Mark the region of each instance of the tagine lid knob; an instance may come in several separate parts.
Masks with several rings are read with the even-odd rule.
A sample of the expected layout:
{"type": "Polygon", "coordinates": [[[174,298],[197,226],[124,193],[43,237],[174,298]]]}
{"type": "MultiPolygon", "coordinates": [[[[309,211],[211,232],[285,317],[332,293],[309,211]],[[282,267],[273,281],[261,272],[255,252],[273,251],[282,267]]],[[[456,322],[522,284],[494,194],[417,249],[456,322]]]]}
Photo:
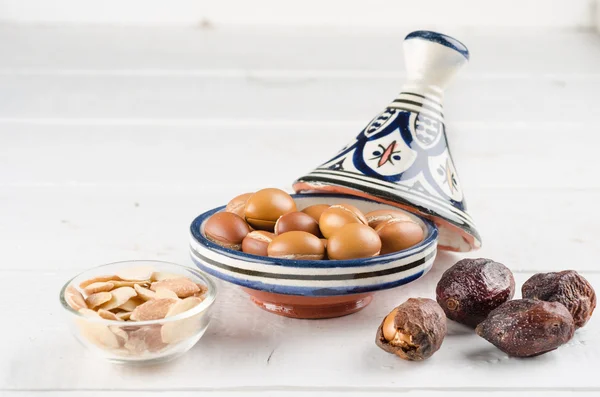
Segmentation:
{"type": "Polygon", "coordinates": [[[435,222],[439,230],[439,248],[454,251],[470,251],[480,247],[481,239],[472,219],[467,212],[461,184],[449,149],[442,105],[443,91],[460,68],[469,61],[469,52],[465,45],[450,36],[430,31],[417,31],[409,34],[404,41],[406,60],[407,81],[399,95],[380,113],[347,145],[330,159],[311,172],[297,179],[293,185],[296,192],[321,192],[342,193],[360,196],[400,207],[427,217],[435,222]]]}

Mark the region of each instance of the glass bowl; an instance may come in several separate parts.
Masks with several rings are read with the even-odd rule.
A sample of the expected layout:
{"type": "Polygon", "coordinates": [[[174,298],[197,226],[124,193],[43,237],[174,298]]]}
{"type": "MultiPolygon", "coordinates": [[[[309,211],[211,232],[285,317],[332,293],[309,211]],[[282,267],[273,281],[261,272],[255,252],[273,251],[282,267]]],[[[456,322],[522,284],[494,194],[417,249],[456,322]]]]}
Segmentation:
{"type": "Polygon", "coordinates": [[[159,261],[144,260],[119,262],[96,267],[83,272],[68,281],[60,290],[60,300],[72,333],[82,345],[97,355],[115,363],[146,364],[168,361],[181,355],[194,346],[207,329],[210,319],[210,309],[216,298],[216,287],[213,281],[198,270],[171,263],[159,261]],[[169,278],[180,275],[206,288],[200,303],[190,309],[163,319],[143,321],[126,321],[105,319],[87,309],[77,310],[70,305],[74,290],[81,292],[80,284],[85,281],[103,276],[109,276],[142,268],[152,268],[156,277],[169,278]]]}

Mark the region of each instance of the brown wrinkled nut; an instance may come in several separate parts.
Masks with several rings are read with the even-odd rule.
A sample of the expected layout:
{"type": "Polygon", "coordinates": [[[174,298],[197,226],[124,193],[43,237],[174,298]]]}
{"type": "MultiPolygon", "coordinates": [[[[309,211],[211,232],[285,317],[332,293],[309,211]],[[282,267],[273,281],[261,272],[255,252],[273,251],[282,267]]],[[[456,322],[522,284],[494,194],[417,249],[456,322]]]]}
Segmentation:
{"type": "Polygon", "coordinates": [[[536,299],[551,302],[558,302],[563,304],[569,311],[573,317],[576,327],[579,328],[584,326],[590,318],[596,306],[596,295],[594,290],[590,283],[583,277],[573,270],[557,272],[543,273],[536,274],[526,281],[522,287],[522,294],[523,298],[536,299]]]}
{"type": "Polygon", "coordinates": [[[515,281],[512,273],[506,266],[488,259],[465,259],[461,260],[444,272],[436,287],[436,300],[450,319],[474,328],[482,321],[486,319],[490,312],[514,296],[515,288],[515,281]]]}
{"type": "Polygon", "coordinates": [[[376,344],[387,352],[395,354],[402,359],[416,361],[427,359],[437,351],[441,346],[447,331],[445,314],[439,305],[434,300],[423,298],[411,298],[393,310],[385,317],[377,331],[376,344]]]}
{"type": "Polygon", "coordinates": [[[86,309],[88,308],[85,300],[81,293],[73,286],[68,286],[65,291],[65,299],[67,303],[71,308],[75,310],[86,309]]]}
{"type": "Polygon", "coordinates": [[[327,251],[329,259],[338,260],[343,260],[372,257],[378,255],[381,249],[381,241],[378,235],[373,229],[366,225],[357,223],[350,223],[337,230],[328,240],[327,245],[327,251]]]}
{"type": "Polygon", "coordinates": [[[266,188],[258,191],[251,196],[246,203],[245,212],[245,219],[253,228],[261,230],[273,231],[276,222],[279,217],[287,213],[296,211],[296,205],[292,197],[287,193],[279,189],[271,188],[266,188]]]}
{"type": "Polygon", "coordinates": [[[331,206],[323,212],[319,220],[319,224],[321,232],[324,237],[329,239],[334,233],[347,224],[359,224],[366,225],[367,223],[366,218],[358,208],[348,204],[341,204],[331,206]]]}
{"type": "Polygon", "coordinates": [[[156,320],[165,318],[171,306],[178,301],[171,299],[152,299],[136,307],[131,314],[130,320],[135,321],[141,321],[156,320]]]}
{"type": "Polygon", "coordinates": [[[571,315],[565,306],[557,302],[548,302],[530,299],[521,299],[506,302],[491,312],[485,321],[479,324],[476,329],[477,334],[493,344],[508,355],[518,357],[529,357],[539,355],[551,351],[568,342],[574,335],[575,325],[571,315]]]}
{"type": "Polygon", "coordinates": [[[368,225],[374,229],[382,223],[393,219],[397,219],[407,221],[414,221],[408,214],[400,210],[383,209],[385,210],[378,210],[372,211],[366,214],[365,215],[368,225]]]}
{"type": "Polygon", "coordinates": [[[268,247],[268,256],[278,258],[300,260],[320,260],[324,258],[324,246],[319,238],[309,233],[301,231],[291,231],[275,237],[268,247]]]}
{"type": "Polygon", "coordinates": [[[219,212],[211,216],[206,222],[204,228],[204,233],[207,239],[223,247],[239,251],[243,240],[250,231],[250,228],[242,218],[230,212],[219,212]]]}
{"type": "Polygon", "coordinates": [[[271,241],[275,238],[275,234],[265,231],[252,231],[246,236],[242,242],[242,251],[246,253],[262,256],[268,256],[267,248],[271,241]]]}
{"type": "Polygon", "coordinates": [[[315,204],[317,205],[312,205],[303,209],[304,210],[300,211],[310,216],[318,223],[323,212],[331,206],[327,204],[315,204]]]}
{"type": "Polygon", "coordinates": [[[190,280],[184,277],[180,277],[182,278],[164,280],[162,281],[153,282],[150,287],[151,290],[156,292],[160,288],[165,288],[170,290],[176,293],[179,298],[185,298],[193,295],[200,290],[197,284],[190,280]]]}
{"type": "Polygon", "coordinates": [[[319,224],[310,216],[302,212],[295,211],[281,216],[277,221],[274,228],[275,234],[279,235],[291,231],[304,231],[321,238],[321,233],[319,228],[319,224]]]}
{"type": "Polygon", "coordinates": [[[247,200],[251,197],[253,193],[246,193],[237,196],[232,199],[227,205],[225,209],[226,213],[227,212],[233,213],[243,218],[244,219],[245,207],[247,200]]]}
{"type": "Polygon", "coordinates": [[[375,230],[378,234],[382,242],[381,255],[399,251],[409,248],[423,241],[424,235],[423,229],[416,223],[412,221],[407,221],[399,219],[392,219],[379,224],[375,230]]]}

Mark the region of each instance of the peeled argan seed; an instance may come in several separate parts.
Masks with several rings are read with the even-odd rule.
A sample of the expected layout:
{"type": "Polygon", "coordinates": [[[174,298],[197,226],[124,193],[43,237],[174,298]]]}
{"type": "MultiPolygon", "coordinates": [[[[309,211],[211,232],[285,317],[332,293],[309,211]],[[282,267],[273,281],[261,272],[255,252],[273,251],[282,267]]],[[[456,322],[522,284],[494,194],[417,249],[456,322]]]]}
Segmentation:
{"type": "Polygon", "coordinates": [[[309,233],[301,231],[291,231],[278,236],[268,245],[268,256],[278,258],[300,260],[320,260],[324,258],[324,246],[319,238],[309,233]]]}
{"type": "Polygon", "coordinates": [[[98,282],[90,284],[83,289],[86,294],[90,295],[99,292],[107,292],[113,289],[116,286],[111,282],[98,282]]]}
{"type": "MultiPolygon", "coordinates": [[[[200,324],[198,316],[193,316],[193,317],[182,319],[178,321],[165,323],[161,330],[161,335],[163,343],[175,343],[185,339],[193,335],[198,331],[200,324]]],[[[179,301],[171,306],[166,316],[166,318],[172,317],[192,309],[202,302],[202,299],[193,297],[189,297],[179,301]]]]}
{"type": "MultiPolygon", "coordinates": [[[[82,336],[89,341],[102,348],[108,348],[112,349],[120,347],[119,341],[115,335],[110,331],[108,327],[102,324],[90,322],[79,318],[78,321],[82,336]]],[[[89,309],[82,309],[79,311],[85,318],[101,319],[100,315],[94,311],[89,309]]]]}
{"type": "Polygon", "coordinates": [[[551,351],[566,343],[573,337],[575,330],[574,320],[569,311],[563,304],[556,302],[548,302],[530,299],[519,299],[506,302],[492,311],[486,319],[477,326],[476,333],[509,355],[517,357],[532,357],[551,351]]]}
{"type": "Polygon", "coordinates": [[[178,278],[182,277],[182,275],[173,273],[162,272],[158,271],[160,272],[153,272],[152,277],[151,275],[150,281],[154,282],[155,281],[160,281],[169,279],[178,278]]]}
{"type": "Polygon", "coordinates": [[[253,228],[261,230],[273,231],[275,224],[279,217],[285,214],[296,211],[296,205],[292,197],[287,193],[282,190],[273,188],[266,188],[258,191],[251,196],[246,203],[245,210],[245,219],[253,228]]]}
{"type": "Polygon", "coordinates": [[[230,212],[235,214],[243,218],[244,218],[245,208],[247,200],[254,194],[252,193],[246,193],[237,196],[230,200],[225,209],[226,212],[230,212]]]}
{"type": "Polygon", "coordinates": [[[419,298],[411,298],[393,310],[385,317],[377,331],[376,344],[385,351],[396,355],[405,360],[418,361],[426,359],[435,353],[441,346],[447,331],[445,314],[439,305],[431,299],[419,298]]]}
{"type": "Polygon", "coordinates": [[[134,289],[130,287],[122,287],[113,290],[107,293],[112,295],[111,299],[105,303],[101,305],[101,309],[107,310],[111,310],[117,308],[128,301],[131,298],[137,295],[134,289]]]}
{"type": "Polygon", "coordinates": [[[74,310],[87,309],[87,305],[85,300],[82,295],[75,287],[70,285],[66,288],[65,293],[65,299],[68,305],[74,310]]]}
{"type": "Polygon", "coordinates": [[[138,306],[144,303],[144,300],[136,296],[137,297],[133,297],[123,304],[118,307],[117,309],[118,309],[130,312],[132,311],[138,306]]]}
{"type": "Polygon", "coordinates": [[[242,242],[242,251],[246,253],[262,256],[268,256],[267,248],[271,241],[275,238],[275,234],[265,231],[252,231],[246,236],[242,242]]]}
{"type": "Polygon", "coordinates": [[[120,346],[123,346],[128,340],[128,335],[126,331],[124,330],[119,326],[108,326],[111,332],[112,332],[118,337],[120,346]]]}
{"type": "Polygon", "coordinates": [[[129,320],[131,313],[131,311],[120,311],[114,314],[120,319],[124,321],[127,320],[129,320]]]}
{"type": "Polygon", "coordinates": [[[179,300],[177,294],[173,291],[169,289],[165,288],[157,288],[155,294],[155,299],[168,299],[179,300]]]}
{"type": "Polygon", "coordinates": [[[310,216],[302,212],[295,211],[297,212],[291,212],[281,216],[277,221],[274,228],[275,234],[279,235],[291,231],[304,231],[321,238],[321,233],[319,228],[319,224],[310,216]]]}
{"type": "Polygon", "coordinates": [[[142,299],[146,301],[155,298],[156,294],[155,292],[151,290],[137,284],[133,286],[138,296],[142,299]]]}
{"type": "Polygon", "coordinates": [[[128,333],[129,340],[123,346],[133,353],[140,354],[147,351],[154,352],[161,350],[167,345],[162,342],[161,333],[161,325],[158,324],[152,325],[143,326],[128,333]]]}
{"type": "Polygon", "coordinates": [[[133,268],[126,268],[116,273],[117,277],[124,281],[136,281],[136,282],[149,280],[153,272],[153,268],[150,266],[140,266],[133,268]]]}
{"type": "Polygon", "coordinates": [[[409,248],[423,241],[424,233],[420,225],[412,221],[407,221],[395,218],[379,224],[375,230],[379,236],[382,242],[381,255],[399,251],[409,248]]]}
{"type": "Polygon", "coordinates": [[[482,321],[486,319],[491,311],[512,298],[515,291],[515,282],[511,271],[504,265],[489,259],[462,259],[443,273],[436,287],[436,299],[446,314],[448,318],[474,328],[482,321]]]}
{"type": "Polygon", "coordinates": [[[303,209],[304,210],[300,211],[310,216],[318,223],[323,212],[331,206],[327,204],[315,204],[317,205],[312,205],[303,209]]]}
{"type": "Polygon", "coordinates": [[[220,212],[212,215],[206,222],[204,226],[204,233],[207,239],[223,247],[239,251],[243,240],[250,231],[248,224],[240,217],[234,213],[226,212],[220,212]]]}
{"type": "Polygon", "coordinates": [[[100,293],[93,294],[87,297],[85,301],[88,307],[93,309],[94,308],[103,304],[110,301],[112,297],[112,296],[111,292],[98,292],[100,293]]]}
{"type": "Polygon", "coordinates": [[[94,283],[99,282],[104,282],[116,280],[120,280],[117,276],[113,275],[107,275],[105,276],[98,276],[80,283],[79,287],[83,289],[88,286],[94,283]]]}
{"type": "Polygon", "coordinates": [[[135,321],[144,321],[162,319],[166,316],[170,308],[176,301],[172,299],[152,299],[140,305],[131,313],[130,320],[135,321]]]}
{"type": "Polygon", "coordinates": [[[388,221],[392,219],[397,219],[407,221],[414,221],[407,213],[399,210],[385,209],[383,210],[378,210],[372,211],[366,214],[365,215],[368,225],[374,229],[382,223],[388,221]]]}
{"type": "Polygon", "coordinates": [[[320,231],[325,238],[329,238],[337,231],[347,224],[359,224],[366,225],[367,223],[366,218],[358,208],[348,204],[342,204],[331,206],[323,212],[319,220],[320,231]]]}
{"type": "Polygon", "coordinates": [[[171,290],[176,293],[179,298],[185,298],[193,295],[201,289],[192,281],[184,277],[181,277],[176,279],[171,279],[154,282],[151,284],[150,289],[156,292],[158,288],[165,288],[171,290]]]}
{"type": "Polygon", "coordinates": [[[144,286],[145,285],[149,285],[149,280],[137,281],[127,281],[115,280],[110,282],[114,285],[114,288],[128,287],[132,287],[132,288],[136,285],[140,285],[144,286]]]}
{"type": "Polygon", "coordinates": [[[536,274],[526,281],[522,287],[522,294],[523,298],[528,298],[561,303],[567,308],[573,317],[576,328],[583,327],[587,322],[591,316],[596,306],[596,295],[594,290],[590,283],[582,276],[572,270],[558,272],[542,273],[536,274]]]}
{"type": "Polygon", "coordinates": [[[327,252],[329,259],[338,260],[344,260],[373,257],[378,255],[381,249],[382,243],[377,233],[367,225],[358,223],[350,223],[337,230],[328,240],[327,247],[327,252]]]}
{"type": "Polygon", "coordinates": [[[99,309],[97,312],[99,316],[105,319],[109,320],[118,321],[123,321],[113,313],[109,311],[103,309],[99,309]]]}

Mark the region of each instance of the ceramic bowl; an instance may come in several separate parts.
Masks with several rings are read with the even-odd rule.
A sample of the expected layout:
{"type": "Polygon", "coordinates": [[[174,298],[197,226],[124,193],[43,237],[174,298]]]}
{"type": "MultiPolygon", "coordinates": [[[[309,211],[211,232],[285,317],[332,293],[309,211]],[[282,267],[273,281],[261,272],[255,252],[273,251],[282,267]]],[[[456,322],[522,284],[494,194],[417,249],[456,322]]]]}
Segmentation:
{"type": "Polygon", "coordinates": [[[210,320],[210,309],[216,298],[216,287],[213,281],[198,270],[166,262],[156,261],[127,261],[100,266],[84,271],[67,282],[60,291],[60,300],[71,331],[80,343],[97,356],[118,364],[149,364],[171,360],[183,354],[193,347],[206,331],[210,320]],[[205,286],[207,290],[201,303],[189,310],[177,315],[163,319],[147,321],[115,321],[97,317],[89,317],[74,309],[68,304],[66,294],[73,288],[78,290],[81,282],[100,276],[112,275],[130,269],[150,266],[158,272],[180,275],[205,286]]]}
{"type": "MultiPolygon", "coordinates": [[[[322,318],[335,317],[356,312],[369,304],[375,291],[396,287],[414,281],[426,273],[432,266],[437,250],[438,231],[433,223],[416,215],[405,212],[426,231],[424,241],[406,250],[371,258],[351,260],[323,260],[319,261],[280,259],[253,255],[224,248],[208,240],[204,234],[204,224],[211,215],[224,210],[223,206],[203,213],[192,222],[190,247],[192,259],[199,268],[214,276],[242,287],[256,304],[267,311],[290,317],[303,318],[322,318]]],[[[361,198],[344,195],[322,194],[292,194],[299,210],[314,204],[332,204],[347,203],[355,206],[365,213],[379,209],[395,209],[399,208],[361,198]]]]}

